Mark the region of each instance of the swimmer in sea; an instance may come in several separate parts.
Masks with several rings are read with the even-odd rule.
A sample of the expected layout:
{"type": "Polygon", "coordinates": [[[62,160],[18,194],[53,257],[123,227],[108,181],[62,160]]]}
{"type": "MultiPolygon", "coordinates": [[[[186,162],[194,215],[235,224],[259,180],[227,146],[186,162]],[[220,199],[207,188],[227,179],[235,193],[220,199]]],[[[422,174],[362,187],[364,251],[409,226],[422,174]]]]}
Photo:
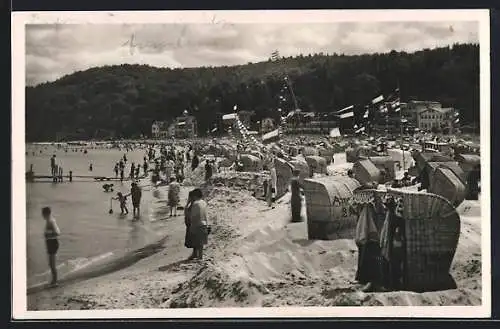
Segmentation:
{"type": "Polygon", "coordinates": [[[105,184],[102,186],[105,192],[112,192],[114,191],[113,188],[114,185],[112,184],[105,184]]]}
{"type": "Polygon", "coordinates": [[[59,248],[58,236],[60,235],[60,231],[54,218],[51,214],[51,207],[43,207],[42,210],[42,215],[46,223],[45,226],[44,233],[46,245],[47,252],[49,257],[49,266],[51,271],[52,277],[51,286],[57,286],[57,279],[56,256],[57,252],[59,248]]]}

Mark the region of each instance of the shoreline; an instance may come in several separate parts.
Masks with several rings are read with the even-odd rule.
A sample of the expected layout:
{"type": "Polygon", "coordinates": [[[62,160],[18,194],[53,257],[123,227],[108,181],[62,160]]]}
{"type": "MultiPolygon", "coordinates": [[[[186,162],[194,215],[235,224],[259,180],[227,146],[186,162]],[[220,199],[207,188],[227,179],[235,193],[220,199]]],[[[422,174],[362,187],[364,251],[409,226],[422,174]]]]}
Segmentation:
{"type": "Polygon", "coordinates": [[[191,251],[184,247],[184,225],[182,217],[171,219],[166,227],[169,235],[159,252],[138,260],[129,266],[100,276],[33,293],[28,296],[28,310],[49,310],[208,307],[325,306],[348,305],[352,306],[385,305],[481,305],[481,246],[480,203],[466,202],[459,207],[462,222],[460,239],[450,272],[457,282],[458,288],[453,290],[419,293],[400,291],[377,293],[362,293],[352,282],[356,268],[357,250],[353,240],[312,241],[307,239],[306,223],[289,223],[289,194],[279,200],[274,209],[268,208],[265,202],[254,199],[247,192],[222,188],[213,188],[208,199],[210,224],[213,228],[205,253],[206,257],[203,261],[185,262],[191,251]]]}

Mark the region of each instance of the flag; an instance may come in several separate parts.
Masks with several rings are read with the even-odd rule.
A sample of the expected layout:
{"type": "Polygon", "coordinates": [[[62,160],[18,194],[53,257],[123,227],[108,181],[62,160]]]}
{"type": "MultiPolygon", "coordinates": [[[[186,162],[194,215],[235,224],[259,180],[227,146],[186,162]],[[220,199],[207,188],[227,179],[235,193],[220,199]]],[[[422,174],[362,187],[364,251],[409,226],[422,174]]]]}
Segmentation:
{"type": "Polygon", "coordinates": [[[279,52],[280,51],[276,50],[272,52],[271,55],[271,59],[274,61],[278,60],[280,56],[279,57],[279,52]]]}
{"type": "Polygon", "coordinates": [[[280,137],[279,129],[276,129],[272,131],[263,135],[262,138],[262,142],[265,144],[277,141],[281,138],[280,137]]]}
{"type": "Polygon", "coordinates": [[[395,100],[396,101],[391,102],[391,107],[394,112],[399,112],[401,109],[400,104],[400,100],[399,98],[395,100]]]}
{"type": "Polygon", "coordinates": [[[363,115],[364,116],[362,117],[367,119],[369,116],[369,109],[366,109],[366,110],[363,115]]]}
{"type": "Polygon", "coordinates": [[[225,121],[230,120],[235,120],[237,119],[237,115],[234,113],[231,114],[223,115],[222,119],[225,121]]]}
{"type": "Polygon", "coordinates": [[[344,119],[352,117],[354,117],[354,112],[352,111],[350,112],[343,113],[339,115],[338,115],[340,119],[344,119]]]}
{"type": "Polygon", "coordinates": [[[360,133],[364,131],[365,131],[365,127],[360,127],[359,129],[355,130],[355,133],[360,133]]]}
{"type": "Polygon", "coordinates": [[[384,100],[384,99],[383,95],[381,95],[377,97],[372,100],[372,104],[376,104],[384,100]]]}
{"type": "Polygon", "coordinates": [[[349,110],[353,110],[354,106],[352,105],[349,106],[344,108],[340,110],[335,112],[335,113],[340,114],[338,113],[344,112],[349,110]]]}

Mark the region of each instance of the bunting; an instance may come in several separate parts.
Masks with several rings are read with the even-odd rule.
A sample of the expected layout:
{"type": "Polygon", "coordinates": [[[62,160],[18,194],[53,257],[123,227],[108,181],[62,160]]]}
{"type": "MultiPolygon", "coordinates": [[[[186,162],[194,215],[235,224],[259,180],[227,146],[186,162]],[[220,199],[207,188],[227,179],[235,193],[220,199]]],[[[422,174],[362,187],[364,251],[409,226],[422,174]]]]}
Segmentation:
{"type": "Polygon", "coordinates": [[[358,134],[365,131],[365,127],[363,126],[355,130],[355,133],[358,134]]]}
{"type": "Polygon", "coordinates": [[[273,61],[277,61],[280,57],[279,52],[280,51],[276,50],[271,53],[271,58],[273,61]]]}
{"type": "Polygon", "coordinates": [[[364,120],[365,119],[368,119],[369,117],[369,107],[367,106],[365,106],[365,110],[366,109],[363,115],[364,120]]]}

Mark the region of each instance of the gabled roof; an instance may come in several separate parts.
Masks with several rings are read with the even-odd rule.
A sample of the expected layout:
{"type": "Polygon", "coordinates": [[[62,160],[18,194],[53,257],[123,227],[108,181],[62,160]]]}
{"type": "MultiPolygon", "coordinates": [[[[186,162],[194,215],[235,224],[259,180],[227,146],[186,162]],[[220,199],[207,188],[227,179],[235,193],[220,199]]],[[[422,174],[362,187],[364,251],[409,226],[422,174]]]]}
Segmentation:
{"type": "Polygon", "coordinates": [[[419,114],[423,112],[429,111],[433,111],[438,112],[442,114],[448,113],[449,112],[455,109],[451,108],[441,108],[437,107],[427,106],[426,108],[422,108],[417,110],[418,115],[419,114]]]}

